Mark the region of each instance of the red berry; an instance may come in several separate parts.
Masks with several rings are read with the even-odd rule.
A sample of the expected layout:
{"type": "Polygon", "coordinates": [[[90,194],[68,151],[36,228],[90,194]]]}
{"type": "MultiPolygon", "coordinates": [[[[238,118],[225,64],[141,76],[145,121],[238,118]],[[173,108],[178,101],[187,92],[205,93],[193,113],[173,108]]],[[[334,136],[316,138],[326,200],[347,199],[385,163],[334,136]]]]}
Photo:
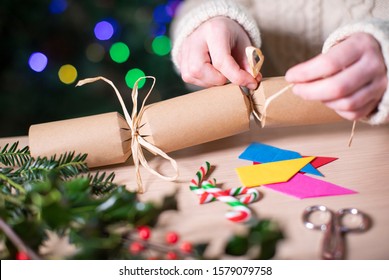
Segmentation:
{"type": "Polygon", "coordinates": [[[179,239],[179,237],[177,233],[175,232],[170,232],[166,234],[166,242],[170,244],[175,244],[179,239]]]}
{"type": "Polygon", "coordinates": [[[133,242],[132,244],[131,242],[129,249],[130,253],[134,254],[138,254],[142,251],[144,250],[144,246],[141,243],[137,242],[133,242]]]}
{"type": "Polygon", "coordinates": [[[189,253],[193,251],[192,250],[193,248],[191,243],[189,242],[183,242],[180,246],[181,251],[185,253],[189,253]]]}
{"type": "Polygon", "coordinates": [[[18,260],[28,260],[30,259],[27,253],[23,251],[19,251],[18,253],[17,251],[16,258],[18,260]]]}
{"type": "Polygon", "coordinates": [[[147,226],[142,226],[138,228],[138,233],[139,237],[143,240],[147,240],[149,239],[151,235],[151,231],[149,227],[147,226]]]}
{"type": "Polygon", "coordinates": [[[171,260],[176,260],[177,258],[177,254],[174,252],[171,251],[166,254],[166,259],[171,260]]]}

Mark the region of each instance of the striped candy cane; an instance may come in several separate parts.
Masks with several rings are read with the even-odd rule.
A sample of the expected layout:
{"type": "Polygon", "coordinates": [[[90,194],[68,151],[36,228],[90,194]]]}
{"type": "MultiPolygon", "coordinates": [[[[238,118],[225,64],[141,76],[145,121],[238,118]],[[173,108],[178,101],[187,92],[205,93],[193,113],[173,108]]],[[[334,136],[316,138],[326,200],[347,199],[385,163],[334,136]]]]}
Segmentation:
{"type": "Polygon", "coordinates": [[[230,221],[242,223],[246,222],[250,220],[252,215],[251,210],[243,203],[234,197],[229,195],[228,192],[222,190],[213,185],[213,181],[204,181],[202,184],[202,188],[204,188],[207,192],[212,193],[214,197],[218,200],[228,204],[234,209],[226,213],[226,218],[230,220],[230,221]]]}
{"type": "Polygon", "coordinates": [[[196,178],[192,179],[190,185],[190,190],[197,194],[200,199],[200,204],[202,204],[217,200],[220,200],[227,203],[233,207],[235,211],[229,211],[226,215],[229,220],[237,222],[243,222],[248,221],[251,217],[251,212],[249,208],[245,204],[253,202],[259,199],[259,192],[255,189],[242,187],[234,188],[226,190],[222,190],[216,187],[216,183],[215,179],[210,180],[206,181],[201,184],[205,177],[208,173],[211,166],[209,162],[205,162],[200,168],[196,174],[196,178]],[[238,200],[232,196],[243,195],[241,194],[246,194],[238,200]]]}
{"type": "MultiPolygon", "coordinates": [[[[192,179],[190,185],[190,190],[197,194],[200,199],[200,204],[205,204],[217,200],[212,193],[207,192],[202,188],[200,183],[204,180],[204,178],[209,172],[211,166],[209,162],[205,162],[199,169],[196,174],[196,178],[192,179]]],[[[245,196],[241,197],[240,200],[243,203],[248,204],[257,201],[259,198],[259,193],[256,189],[252,188],[240,187],[232,188],[225,191],[231,196],[237,196],[245,194],[245,196]]],[[[210,183],[216,187],[216,180],[210,183]]]]}

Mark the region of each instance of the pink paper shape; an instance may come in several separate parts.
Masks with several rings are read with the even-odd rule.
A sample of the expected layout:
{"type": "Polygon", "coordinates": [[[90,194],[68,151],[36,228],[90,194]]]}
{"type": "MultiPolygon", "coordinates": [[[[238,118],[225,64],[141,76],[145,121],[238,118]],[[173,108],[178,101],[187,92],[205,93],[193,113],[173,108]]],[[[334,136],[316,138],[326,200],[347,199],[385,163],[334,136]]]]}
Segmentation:
{"type": "Polygon", "coordinates": [[[296,197],[300,199],[317,197],[326,196],[335,196],[339,195],[354,194],[358,192],[352,190],[341,187],[334,184],[310,177],[301,173],[297,173],[296,175],[287,182],[264,185],[266,187],[279,192],[292,196],[296,197]]]}

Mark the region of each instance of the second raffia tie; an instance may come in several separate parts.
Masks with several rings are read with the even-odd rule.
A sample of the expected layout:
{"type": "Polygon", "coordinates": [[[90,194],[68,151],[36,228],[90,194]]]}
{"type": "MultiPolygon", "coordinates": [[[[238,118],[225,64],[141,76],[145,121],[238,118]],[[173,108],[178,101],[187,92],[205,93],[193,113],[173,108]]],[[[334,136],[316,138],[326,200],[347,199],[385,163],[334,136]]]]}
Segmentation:
{"type": "Polygon", "coordinates": [[[197,194],[200,200],[200,204],[202,204],[217,200],[221,201],[232,207],[232,210],[227,212],[225,216],[228,220],[239,223],[245,223],[251,221],[252,217],[252,213],[247,204],[259,200],[259,192],[255,189],[242,187],[223,190],[217,187],[215,179],[207,180],[204,179],[209,172],[211,166],[209,162],[205,162],[198,171],[195,178],[191,180],[190,186],[190,190],[196,194],[197,194]],[[238,199],[234,197],[239,195],[245,195],[238,199]]]}

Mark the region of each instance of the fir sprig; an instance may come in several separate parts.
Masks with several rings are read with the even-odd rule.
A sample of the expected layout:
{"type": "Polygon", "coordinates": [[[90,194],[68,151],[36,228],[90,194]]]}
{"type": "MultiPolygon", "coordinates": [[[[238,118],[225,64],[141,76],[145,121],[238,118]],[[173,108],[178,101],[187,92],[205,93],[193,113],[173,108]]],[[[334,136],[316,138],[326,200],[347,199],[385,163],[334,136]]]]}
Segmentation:
{"type": "Polygon", "coordinates": [[[102,173],[98,172],[94,175],[89,174],[88,177],[90,181],[90,186],[92,194],[99,195],[106,194],[104,193],[109,193],[113,190],[119,186],[117,184],[113,182],[115,177],[115,172],[111,172],[107,177],[105,172],[102,173]]]}
{"type": "Polygon", "coordinates": [[[63,179],[64,179],[76,176],[80,174],[88,172],[89,170],[85,162],[87,155],[85,154],[79,154],[75,156],[75,152],[70,152],[61,155],[57,160],[55,155],[47,159],[46,157],[42,158],[38,157],[37,159],[31,158],[22,165],[19,169],[15,171],[15,174],[20,176],[28,180],[44,180],[49,172],[54,170],[58,172],[63,179]]]}
{"type": "Polygon", "coordinates": [[[18,148],[19,142],[14,142],[9,148],[9,144],[7,143],[0,152],[0,163],[1,163],[6,166],[20,166],[24,164],[29,160],[31,159],[30,151],[28,146],[23,147],[25,148],[20,149],[18,148]]]}

